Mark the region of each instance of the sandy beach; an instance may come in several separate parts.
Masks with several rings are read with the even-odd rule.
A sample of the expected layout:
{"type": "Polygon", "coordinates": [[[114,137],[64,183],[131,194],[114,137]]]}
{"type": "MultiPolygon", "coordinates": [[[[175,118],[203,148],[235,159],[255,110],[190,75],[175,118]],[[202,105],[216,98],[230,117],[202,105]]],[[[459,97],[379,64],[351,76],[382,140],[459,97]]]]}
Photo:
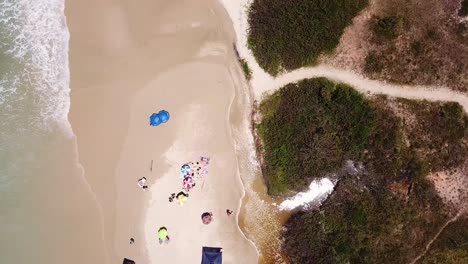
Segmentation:
{"type": "Polygon", "coordinates": [[[235,98],[235,86],[242,77],[232,46],[234,34],[230,20],[219,2],[209,0],[199,1],[113,1],[69,0],[66,4],[66,12],[70,35],[71,105],[70,120],[78,142],[79,161],[83,165],[85,176],[95,195],[101,209],[103,232],[109,257],[108,263],[120,263],[125,256],[139,263],[157,263],[162,260],[171,263],[192,263],[201,261],[202,246],[223,247],[223,263],[238,263],[241,256],[243,263],[257,263],[258,255],[255,247],[240,231],[237,221],[243,190],[239,174],[230,121],[237,114],[230,110],[235,98]],[[198,159],[201,155],[210,156],[209,173],[197,182],[190,194],[188,202],[184,207],[168,201],[169,194],[181,191],[180,167],[186,162],[198,159]],[[149,127],[149,115],[164,109],[170,112],[170,122],[157,127],[149,127]],[[160,246],[157,239],[157,229],[162,226],[167,227],[172,241],[166,246],[160,246]],[[213,212],[215,220],[209,225],[203,225],[200,216],[204,211],[213,212]],[[137,178],[148,178],[149,187],[145,192],[137,186],[137,178]],[[224,211],[228,208],[234,210],[234,214],[228,217],[224,211]],[[129,244],[130,238],[134,238],[135,244],[129,244]]]}

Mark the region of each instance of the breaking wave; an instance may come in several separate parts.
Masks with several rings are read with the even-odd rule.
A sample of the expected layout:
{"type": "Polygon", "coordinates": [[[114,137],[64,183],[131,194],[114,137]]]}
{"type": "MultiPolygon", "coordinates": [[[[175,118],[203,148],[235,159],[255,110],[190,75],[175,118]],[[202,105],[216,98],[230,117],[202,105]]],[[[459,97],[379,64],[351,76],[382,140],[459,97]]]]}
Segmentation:
{"type": "Polygon", "coordinates": [[[64,13],[64,0],[0,0],[0,52],[2,60],[0,62],[0,113],[2,117],[2,125],[10,125],[17,126],[20,131],[25,130],[24,126],[36,129],[50,129],[51,125],[60,125],[66,132],[71,133],[71,129],[68,120],[68,114],[70,106],[69,88],[68,46],[69,34],[64,13]],[[23,126],[16,122],[19,118],[22,122],[23,126]]]}
{"type": "Polygon", "coordinates": [[[335,184],[328,178],[323,178],[319,180],[315,180],[311,183],[307,192],[301,192],[290,198],[282,202],[279,206],[280,210],[290,210],[294,209],[298,207],[306,207],[312,203],[320,203],[327,198],[330,193],[334,190],[335,184]]]}

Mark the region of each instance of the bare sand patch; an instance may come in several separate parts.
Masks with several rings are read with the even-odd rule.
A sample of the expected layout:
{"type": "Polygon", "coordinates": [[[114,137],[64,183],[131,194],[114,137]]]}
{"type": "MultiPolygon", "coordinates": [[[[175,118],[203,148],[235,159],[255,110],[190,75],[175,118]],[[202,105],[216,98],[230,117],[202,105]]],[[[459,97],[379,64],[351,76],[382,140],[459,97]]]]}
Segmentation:
{"type": "Polygon", "coordinates": [[[468,212],[468,172],[467,170],[468,164],[466,161],[461,168],[456,169],[452,171],[447,171],[435,172],[427,176],[427,178],[433,185],[436,191],[442,199],[444,203],[458,212],[468,212]]]}

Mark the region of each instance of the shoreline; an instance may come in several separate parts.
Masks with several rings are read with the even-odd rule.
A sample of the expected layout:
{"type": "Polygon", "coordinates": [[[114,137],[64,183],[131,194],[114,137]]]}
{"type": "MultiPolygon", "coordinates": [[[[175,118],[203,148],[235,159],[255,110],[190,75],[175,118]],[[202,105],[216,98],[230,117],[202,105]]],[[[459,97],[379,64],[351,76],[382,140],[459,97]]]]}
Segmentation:
{"type": "MultiPolygon", "coordinates": [[[[258,256],[260,256],[261,253],[257,245],[245,234],[240,225],[241,210],[243,206],[243,201],[246,196],[245,186],[240,172],[239,165],[239,160],[236,154],[235,158],[237,166],[236,167],[236,175],[238,180],[238,184],[240,185],[242,193],[241,197],[239,198],[239,202],[235,212],[236,212],[235,216],[236,224],[240,233],[241,233],[246,240],[247,240],[254,246],[258,256]]],[[[228,108],[228,112],[227,121],[231,128],[229,130],[231,142],[231,146],[234,148],[236,147],[236,143],[234,139],[234,136],[232,131],[233,123],[231,120],[231,115],[233,115],[233,105],[235,101],[240,95],[234,87],[234,93],[232,97],[228,108]]],[[[237,67],[234,67],[235,61],[233,67],[238,69],[236,70],[231,68],[229,72],[231,77],[238,80],[244,84],[245,78],[240,71],[240,65],[237,63],[237,67]],[[233,75],[233,71],[236,72],[236,79],[233,75]]]]}
{"type": "MultiPolygon", "coordinates": [[[[87,178],[84,166],[80,162],[80,158],[78,148],[78,142],[77,138],[75,134],[73,134],[72,138],[73,146],[73,152],[75,155],[75,163],[78,168],[80,172],[80,179],[84,184],[87,191],[91,197],[99,213],[99,220],[101,234],[100,234],[105,250],[106,248],[105,257],[105,263],[110,263],[109,249],[106,242],[105,229],[104,231],[105,222],[104,218],[103,207],[98,198],[87,178]]],[[[74,133],[72,128],[71,127],[71,121],[70,124],[70,129],[72,133],[74,133]]]]}
{"type": "Polygon", "coordinates": [[[290,215],[289,211],[280,211],[277,205],[284,200],[280,197],[272,197],[267,194],[267,188],[262,174],[261,161],[261,157],[257,147],[258,139],[255,133],[254,120],[257,109],[257,105],[262,98],[258,92],[259,88],[262,84],[273,80],[273,78],[264,72],[258,65],[246,44],[246,33],[247,25],[245,17],[251,0],[230,1],[218,0],[221,3],[229,17],[234,28],[236,37],[235,48],[237,60],[245,59],[252,71],[252,80],[245,80],[244,91],[247,90],[247,99],[249,102],[249,108],[246,112],[243,126],[246,134],[243,139],[238,139],[238,144],[247,144],[244,148],[248,150],[248,153],[241,153],[236,156],[246,159],[243,163],[247,163],[243,166],[242,180],[246,194],[242,201],[242,214],[240,220],[240,226],[248,238],[254,242],[260,253],[259,263],[288,263],[287,258],[281,254],[280,248],[281,246],[280,234],[283,225],[290,215]]]}
{"type": "MultiPolygon", "coordinates": [[[[231,116],[236,110],[238,116],[241,116],[242,121],[245,121],[245,115],[242,119],[243,113],[241,109],[235,109],[235,106],[245,106],[241,108],[248,113],[251,113],[253,104],[251,101],[252,96],[250,87],[239,62],[239,56],[238,52],[234,47],[234,57],[237,59],[230,68],[231,77],[239,82],[234,84],[234,94],[229,107],[228,123],[229,121],[230,127],[231,143],[234,149],[237,149],[237,144],[234,133],[232,132],[236,127],[235,121],[231,120],[231,116]],[[233,105],[236,100],[240,100],[237,105],[233,105]],[[234,73],[237,78],[232,77],[234,73]],[[248,94],[243,94],[246,90],[248,94]]],[[[236,157],[237,170],[236,174],[242,191],[242,194],[239,200],[239,204],[236,210],[236,221],[238,229],[245,239],[247,240],[254,246],[257,253],[257,263],[261,263],[262,257],[261,245],[256,244],[245,229],[244,223],[246,215],[243,211],[245,203],[249,196],[246,190],[246,184],[248,184],[241,175],[241,161],[239,157],[244,157],[236,151],[235,159],[236,157]]],[[[247,130],[242,125],[242,123],[237,125],[237,130],[250,133],[250,125],[247,130]]],[[[244,148],[245,151],[249,152],[249,148],[244,148]]],[[[240,132],[237,136],[241,136],[240,132]]]]}

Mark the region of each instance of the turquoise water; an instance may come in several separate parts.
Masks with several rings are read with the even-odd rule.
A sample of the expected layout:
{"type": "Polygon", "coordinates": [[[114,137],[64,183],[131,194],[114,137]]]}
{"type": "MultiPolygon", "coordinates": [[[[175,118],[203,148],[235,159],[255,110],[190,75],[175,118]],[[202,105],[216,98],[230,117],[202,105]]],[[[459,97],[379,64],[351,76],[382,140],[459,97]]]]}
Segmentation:
{"type": "Polygon", "coordinates": [[[85,263],[105,263],[105,250],[102,241],[100,216],[77,160],[75,140],[67,118],[70,105],[69,90],[68,45],[69,36],[63,11],[64,5],[63,0],[0,0],[0,263],[85,263]]]}

